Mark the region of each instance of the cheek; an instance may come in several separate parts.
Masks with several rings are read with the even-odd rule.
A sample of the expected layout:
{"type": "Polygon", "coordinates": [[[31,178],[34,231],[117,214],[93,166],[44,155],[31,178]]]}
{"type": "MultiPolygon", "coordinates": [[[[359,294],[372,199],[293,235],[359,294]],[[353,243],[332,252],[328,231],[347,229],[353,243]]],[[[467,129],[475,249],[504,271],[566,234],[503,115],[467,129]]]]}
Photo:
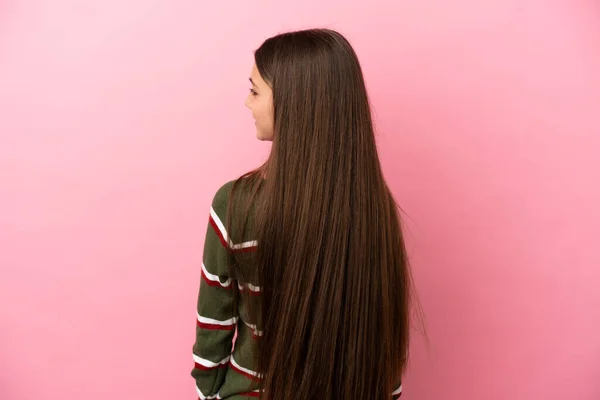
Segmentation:
{"type": "Polygon", "coordinates": [[[272,106],[269,102],[265,101],[260,106],[260,114],[264,120],[268,122],[273,120],[273,110],[272,106]]]}
{"type": "Polygon", "coordinates": [[[256,122],[264,128],[268,128],[269,126],[273,124],[273,112],[272,107],[270,103],[261,99],[253,98],[250,103],[250,108],[253,116],[256,122]]]}
{"type": "Polygon", "coordinates": [[[264,121],[265,117],[265,110],[263,106],[263,105],[258,102],[257,102],[253,108],[253,112],[254,114],[256,119],[259,120],[264,121]]]}

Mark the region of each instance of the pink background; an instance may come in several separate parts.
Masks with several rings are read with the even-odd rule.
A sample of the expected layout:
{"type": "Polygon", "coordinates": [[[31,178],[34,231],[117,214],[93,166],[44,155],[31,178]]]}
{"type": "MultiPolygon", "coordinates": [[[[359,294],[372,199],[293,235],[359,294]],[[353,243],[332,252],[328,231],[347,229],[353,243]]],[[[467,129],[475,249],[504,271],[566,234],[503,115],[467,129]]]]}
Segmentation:
{"type": "Polygon", "coordinates": [[[132,0],[1,0],[0,15],[0,398],[4,400],[62,399],[191,399],[196,396],[190,373],[201,251],[211,198],[219,185],[264,161],[270,146],[256,141],[250,115],[244,106],[253,51],[265,38],[280,31],[322,25],[339,29],[353,42],[362,62],[376,115],[382,162],[390,185],[406,212],[407,236],[429,336],[429,345],[416,334],[404,398],[411,400],[600,399],[600,258],[597,248],[600,230],[600,5],[593,0],[538,0],[372,1],[350,6],[347,1],[243,1],[233,2],[132,0]]]}

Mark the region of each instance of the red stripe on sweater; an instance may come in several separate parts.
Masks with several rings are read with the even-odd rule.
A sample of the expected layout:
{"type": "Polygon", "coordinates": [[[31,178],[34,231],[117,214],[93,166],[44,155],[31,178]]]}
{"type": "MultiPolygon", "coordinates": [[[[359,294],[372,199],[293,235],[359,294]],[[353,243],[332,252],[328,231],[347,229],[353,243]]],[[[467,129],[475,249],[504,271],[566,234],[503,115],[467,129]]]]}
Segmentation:
{"type": "Polygon", "coordinates": [[[220,282],[216,282],[209,279],[204,272],[203,270],[201,273],[202,278],[206,283],[208,285],[214,287],[221,287],[225,289],[230,289],[232,285],[232,281],[231,281],[225,286],[223,286],[220,282]]]}
{"type": "Polygon", "coordinates": [[[235,324],[231,325],[225,325],[209,324],[198,321],[197,322],[197,326],[203,329],[212,330],[219,330],[230,331],[234,329],[235,328],[235,324]]]}
{"type": "MultiPolygon", "coordinates": [[[[221,231],[211,215],[210,217],[209,215],[209,222],[212,227],[214,231],[217,235],[223,247],[227,248],[228,244],[223,235],[221,231]]],[[[257,246],[249,246],[251,247],[240,248],[238,249],[234,249],[235,252],[249,252],[257,250],[257,246]]]]}
{"type": "Polygon", "coordinates": [[[248,246],[250,247],[246,247],[233,250],[236,252],[244,253],[251,252],[252,252],[257,250],[257,246],[248,246]]]}
{"type": "Polygon", "coordinates": [[[250,292],[248,293],[252,296],[260,296],[263,294],[259,291],[256,291],[252,290],[249,288],[245,286],[241,286],[241,290],[239,285],[238,284],[238,289],[240,292],[245,291],[250,292]]]}
{"type": "Polygon", "coordinates": [[[228,245],[219,228],[211,215],[209,218],[209,222],[215,232],[220,240],[223,247],[227,247],[228,245]]]}
{"type": "Polygon", "coordinates": [[[241,396],[252,397],[259,397],[259,392],[247,392],[246,393],[242,393],[238,394],[241,396]]]}
{"type": "Polygon", "coordinates": [[[227,364],[220,364],[214,367],[207,367],[197,363],[195,363],[195,368],[200,370],[207,371],[211,371],[217,369],[227,368],[227,364]]]}
{"type": "Polygon", "coordinates": [[[247,373],[246,372],[239,369],[234,365],[230,362],[229,365],[233,371],[234,371],[254,381],[260,381],[260,378],[251,374],[247,373]]]}

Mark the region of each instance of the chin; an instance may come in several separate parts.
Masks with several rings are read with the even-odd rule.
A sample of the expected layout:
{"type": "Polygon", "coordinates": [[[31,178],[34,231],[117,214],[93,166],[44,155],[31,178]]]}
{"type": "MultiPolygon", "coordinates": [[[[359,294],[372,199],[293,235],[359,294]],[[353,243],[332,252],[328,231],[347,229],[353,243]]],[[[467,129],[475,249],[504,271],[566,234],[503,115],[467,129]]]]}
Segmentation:
{"type": "Polygon", "coordinates": [[[264,134],[259,131],[257,131],[256,136],[258,140],[263,141],[272,141],[272,137],[269,136],[264,134]]]}

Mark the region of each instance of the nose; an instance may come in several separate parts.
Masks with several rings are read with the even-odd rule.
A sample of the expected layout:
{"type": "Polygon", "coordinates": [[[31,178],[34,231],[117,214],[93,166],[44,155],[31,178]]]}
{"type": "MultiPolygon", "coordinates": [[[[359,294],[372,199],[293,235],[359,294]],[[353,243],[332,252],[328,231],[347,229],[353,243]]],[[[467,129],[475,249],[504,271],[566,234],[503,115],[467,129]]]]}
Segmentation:
{"type": "Polygon", "coordinates": [[[248,95],[245,101],[245,106],[249,109],[251,109],[250,104],[250,95],[248,95]]]}

